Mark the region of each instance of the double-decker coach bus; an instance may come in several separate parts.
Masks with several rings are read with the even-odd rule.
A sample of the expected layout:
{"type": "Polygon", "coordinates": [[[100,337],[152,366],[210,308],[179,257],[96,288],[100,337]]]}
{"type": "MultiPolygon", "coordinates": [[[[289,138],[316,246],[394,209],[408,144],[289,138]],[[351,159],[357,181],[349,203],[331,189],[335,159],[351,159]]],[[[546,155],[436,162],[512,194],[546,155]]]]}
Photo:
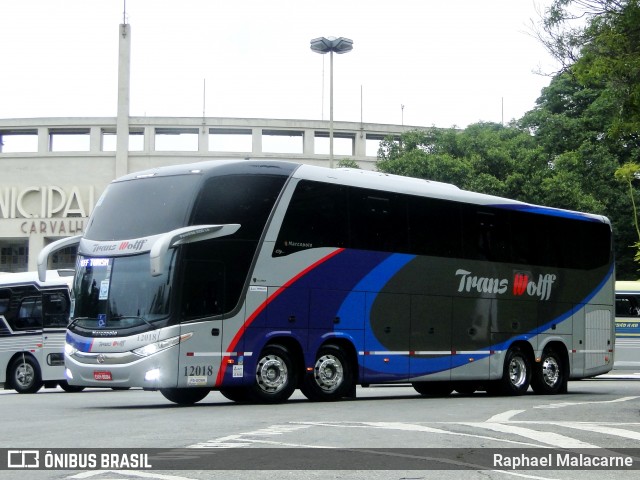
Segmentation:
{"type": "Polygon", "coordinates": [[[51,387],[59,386],[68,391],[79,391],[83,388],[67,385],[64,373],[64,356],[65,335],[70,309],[70,289],[74,274],[73,270],[51,270],[46,272],[44,280],[39,280],[37,272],[9,273],[0,276],[0,386],[6,389],[14,389],[20,393],[36,393],[42,386],[51,387]]]}
{"type": "Polygon", "coordinates": [[[110,184],[98,202],[82,238],[70,238],[48,247],[40,255],[40,268],[45,268],[47,255],[56,249],[79,242],[71,319],[67,332],[65,364],[70,385],[134,387],[160,391],[168,400],[183,404],[198,402],[214,389],[233,401],[283,402],[298,388],[311,400],[332,400],[355,395],[355,385],[410,382],[421,395],[439,395],[485,389],[492,393],[522,394],[531,386],[535,392],[550,394],[566,391],[568,379],[594,376],[611,370],[614,358],[614,277],[610,223],[605,217],[548,208],[461,190],[448,184],[351,169],[330,169],[286,162],[245,160],[205,162],[154,169],[121,177],[110,184]]]}

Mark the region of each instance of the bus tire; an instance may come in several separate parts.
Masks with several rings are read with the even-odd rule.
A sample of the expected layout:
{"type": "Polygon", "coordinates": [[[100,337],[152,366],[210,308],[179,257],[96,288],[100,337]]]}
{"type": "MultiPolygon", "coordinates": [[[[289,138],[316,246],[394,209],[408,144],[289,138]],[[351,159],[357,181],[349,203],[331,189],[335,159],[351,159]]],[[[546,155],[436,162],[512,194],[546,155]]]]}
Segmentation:
{"type": "Polygon", "coordinates": [[[347,356],[343,350],[339,347],[334,345],[326,345],[319,349],[313,370],[305,376],[301,389],[302,393],[311,401],[334,401],[350,395],[352,391],[353,381],[353,376],[352,369],[347,356]]]}
{"type": "Polygon", "coordinates": [[[472,382],[466,381],[462,382],[457,382],[454,389],[458,394],[465,396],[473,395],[478,389],[478,385],[472,382]]]}
{"type": "Polygon", "coordinates": [[[535,393],[540,394],[554,394],[566,392],[568,378],[567,377],[563,357],[552,348],[548,348],[543,351],[540,362],[535,365],[531,381],[531,386],[535,393]]]}
{"type": "Polygon", "coordinates": [[[209,393],[211,389],[205,388],[165,388],[160,390],[161,394],[168,400],[180,405],[192,405],[204,399],[209,393]]]}
{"type": "Polygon", "coordinates": [[[9,371],[9,379],[10,377],[12,387],[19,393],[35,393],[41,388],[43,384],[41,379],[41,375],[39,367],[37,363],[30,355],[23,355],[16,358],[11,364],[9,371]]]}
{"type": "Polygon", "coordinates": [[[232,387],[228,388],[223,388],[219,390],[222,395],[229,400],[238,403],[251,403],[252,397],[250,390],[246,387],[232,387]]]}
{"type": "Polygon", "coordinates": [[[83,391],[85,387],[81,386],[70,385],[68,382],[63,380],[64,381],[59,382],[59,387],[60,385],[61,389],[68,393],[75,393],[83,391]]]}
{"type": "Polygon", "coordinates": [[[454,390],[453,386],[451,382],[441,381],[434,381],[432,382],[416,382],[412,383],[413,388],[419,393],[424,396],[441,397],[445,396],[449,396],[454,390]]]}
{"type": "Polygon", "coordinates": [[[283,346],[273,344],[264,348],[259,357],[256,367],[254,383],[251,388],[251,395],[255,401],[268,404],[272,404],[285,402],[293,393],[297,385],[297,377],[291,357],[287,349],[283,346]]]}
{"type": "Polygon", "coordinates": [[[509,395],[514,396],[526,393],[530,385],[532,373],[531,363],[530,359],[520,347],[516,346],[512,346],[507,352],[504,365],[502,378],[490,386],[487,390],[489,394],[509,395]]]}

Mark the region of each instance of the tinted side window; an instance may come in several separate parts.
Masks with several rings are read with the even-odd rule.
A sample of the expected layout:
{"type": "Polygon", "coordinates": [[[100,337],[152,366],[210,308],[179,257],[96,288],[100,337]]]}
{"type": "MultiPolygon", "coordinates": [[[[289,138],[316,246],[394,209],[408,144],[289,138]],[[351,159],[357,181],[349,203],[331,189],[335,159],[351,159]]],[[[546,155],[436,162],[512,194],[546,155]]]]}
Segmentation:
{"type": "Polygon", "coordinates": [[[346,187],[338,185],[303,180],[298,183],[295,190],[284,218],[274,249],[274,256],[280,256],[290,254],[307,248],[330,247],[346,247],[348,238],[347,193],[346,187]]]}
{"type": "Polygon", "coordinates": [[[640,303],[637,296],[629,295],[624,295],[616,295],[616,316],[619,317],[636,317],[636,318],[640,316],[640,303]]]}
{"type": "Polygon", "coordinates": [[[182,314],[186,319],[211,316],[222,314],[226,311],[225,284],[225,267],[224,263],[220,262],[205,260],[199,261],[187,261],[184,278],[183,295],[183,309],[182,314]]]}
{"type": "Polygon", "coordinates": [[[408,197],[410,253],[418,255],[453,257],[461,257],[462,233],[462,227],[460,213],[460,207],[458,203],[442,200],[418,197],[408,197]]]}
{"type": "Polygon", "coordinates": [[[258,240],[262,234],[270,213],[283,187],[286,177],[265,175],[227,175],[208,179],[204,185],[199,197],[190,223],[194,225],[205,224],[221,224],[236,223],[242,226],[232,237],[253,240],[258,240]]]}
{"type": "Polygon", "coordinates": [[[14,328],[19,330],[34,329],[42,328],[42,304],[41,297],[37,297],[31,297],[23,298],[19,308],[18,313],[14,321],[14,328]]]}
{"type": "Polygon", "coordinates": [[[47,292],[43,293],[43,321],[45,327],[64,327],[67,325],[70,311],[70,301],[66,292],[59,291],[57,292],[47,292]]]}
{"type": "Polygon", "coordinates": [[[546,215],[541,215],[524,212],[511,212],[511,226],[513,262],[533,265],[586,270],[601,267],[609,263],[611,251],[610,235],[611,231],[608,224],[546,215]]]}
{"type": "Polygon", "coordinates": [[[0,289],[0,315],[5,313],[8,309],[9,307],[9,303],[11,295],[11,291],[7,289],[0,289]]]}
{"type": "Polygon", "coordinates": [[[350,188],[349,193],[350,247],[356,249],[373,250],[404,253],[408,252],[408,226],[406,197],[400,194],[357,188],[350,188]]]}
{"type": "Polygon", "coordinates": [[[485,209],[470,205],[463,206],[464,253],[466,258],[499,262],[507,262],[511,260],[508,212],[495,209],[485,209]]]}

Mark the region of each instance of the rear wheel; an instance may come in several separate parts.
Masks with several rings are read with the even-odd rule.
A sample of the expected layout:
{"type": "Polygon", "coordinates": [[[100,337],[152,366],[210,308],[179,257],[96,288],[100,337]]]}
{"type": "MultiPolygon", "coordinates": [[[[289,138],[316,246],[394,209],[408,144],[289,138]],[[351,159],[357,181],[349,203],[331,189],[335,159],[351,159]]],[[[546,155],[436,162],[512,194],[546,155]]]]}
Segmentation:
{"type": "Polygon", "coordinates": [[[313,370],[310,374],[306,375],[301,389],[303,394],[310,400],[315,401],[333,401],[350,395],[353,385],[353,377],[352,368],[345,353],[340,347],[333,345],[328,345],[320,348],[313,370]]]}
{"type": "Polygon", "coordinates": [[[255,376],[255,382],[251,389],[252,396],[258,401],[262,403],[280,403],[285,401],[291,396],[297,385],[297,377],[291,357],[287,349],[279,345],[268,345],[261,353],[256,367],[255,376]]]}
{"type": "Polygon", "coordinates": [[[447,396],[451,394],[453,390],[453,385],[449,382],[445,382],[440,381],[436,382],[418,382],[412,383],[413,388],[419,393],[424,396],[447,396]]]}
{"type": "Polygon", "coordinates": [[[531,383],[532,389],[539,394],[556,394],[566,391],[567,383],[567,376],[565,372],[565,368],[563,358],[553,349],[544,349],[540,362],[536,364],[533,373],[531,383]]]}
{"type": "Polygon", "coordinates": [[[12,387],[19,393],[36,393],[42,386],[42,381],[39,367],[34,359],[27,355],[22,355],[14,360],[11,365],[9,371],[9,377],[12,387]]]}
{"type": "Polygon", "coordinates": [[[160,389],[161,394],[169,401],[182,405],[191,405],[198,402],[206,397],[210,391],[209,389],[205,388],[166,388],[164,389],[160,389]]]}
{"type": "Polygon", "coordinates": [[[492,394],[513,395],[522,395],[528,390],[531,380],[531,362],[529,357],[519,346],[513,346],[508,351],[505,360],[502,378],[488,388],[488,393],[492,394]]]}

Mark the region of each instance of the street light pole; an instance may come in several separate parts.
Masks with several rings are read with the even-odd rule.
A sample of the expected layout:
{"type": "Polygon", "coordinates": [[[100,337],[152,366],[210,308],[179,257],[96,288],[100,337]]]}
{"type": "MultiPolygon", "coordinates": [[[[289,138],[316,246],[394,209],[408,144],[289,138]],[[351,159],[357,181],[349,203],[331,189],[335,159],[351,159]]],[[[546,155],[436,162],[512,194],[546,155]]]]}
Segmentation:
{"type": "Polygon", "coordinates": [[[323,54],[330,53],[330,104],[329,149],[330,168],[333,168],[334,164],[333,145],[333,54],[334,52],[339,54],[346,53],[352,50],[353,46],[353,40],[343,37],[336,38],[334,37],[320,37],[310,40],[310,46],[311,50],[317,53],[323,54]]]}
{"type": "Polygon", "coordinates": [[[331,49],[330,54],[330,115],[329,138],[329,158],[330,168],[333,169],[334,167],[334,162],[333,139],[333,53],[335,53],[331,49]]]}

